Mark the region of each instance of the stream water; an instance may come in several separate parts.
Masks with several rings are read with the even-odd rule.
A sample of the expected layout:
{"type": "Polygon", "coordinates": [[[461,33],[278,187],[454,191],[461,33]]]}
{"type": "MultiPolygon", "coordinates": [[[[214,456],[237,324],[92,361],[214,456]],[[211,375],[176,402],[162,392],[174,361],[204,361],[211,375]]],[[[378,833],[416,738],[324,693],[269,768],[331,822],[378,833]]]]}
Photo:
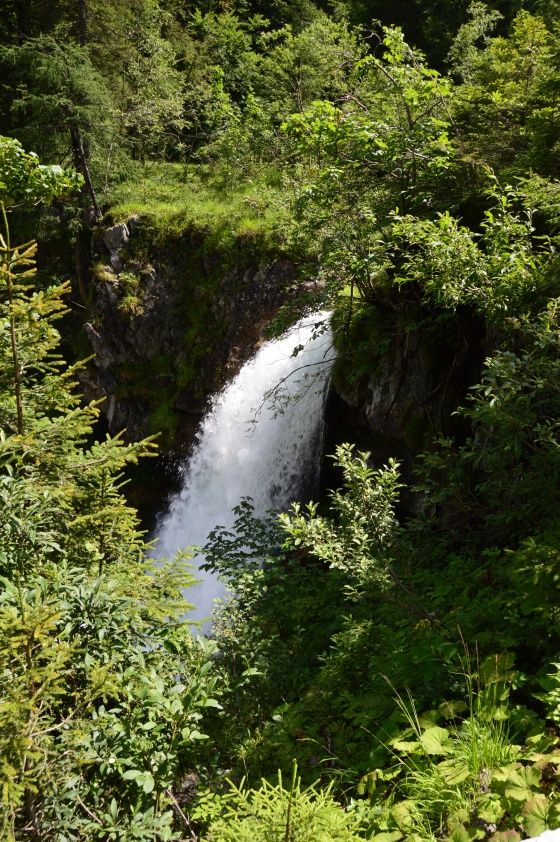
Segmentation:
{"type": "MultiPolygon", "coordinates": [[[[173,557],[178,550],[194,545],[203,545],[209,533],[218,525],[230,528],[235,520],[232,511],[242,497],[252,497],[257,517],[270,509],[285,510],[292,501],[299,500],[312,491],[318,478],[323,428],[324,405],[334,356],[330,331],[313,338],[314,325],[328,316],[320,313],[305,319],[280,339],[265,343],[224,390],[215,396],[201,426],[194,449],[182,469],[181,490],[172,496],[165,512],[160,515],[156,528],[157,557],[173,557]],[[274,388],[283,407],[281,414],[265,396],[274,388]],[[305,347],[294,357],[294,348],[305,347]]],[[[196,577],[203,580],[187,594],[197,609],[188,616],[199,621],[211,615],[214,599],[225,594],[225,586],[209,573],[200,570],[196,577]]],[[[201,560],[195,557],[191,562],[196,566],[201,560]]]]}

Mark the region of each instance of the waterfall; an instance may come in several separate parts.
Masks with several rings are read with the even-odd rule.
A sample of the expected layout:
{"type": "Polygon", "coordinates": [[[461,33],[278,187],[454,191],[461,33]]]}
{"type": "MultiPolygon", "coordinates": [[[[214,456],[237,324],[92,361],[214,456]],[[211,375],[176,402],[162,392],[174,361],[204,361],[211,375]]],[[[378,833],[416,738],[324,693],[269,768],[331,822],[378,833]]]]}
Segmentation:
{"type": "MultiPolygon", "coordinates": [[[[323,411],[333,357],[331,331],[313,337],[314,325],[328,318],[328,314],[320,313],[303,320],[280,339],[265,343],[226,388],[214,398],[201,426],[193,452],[182,469],[181,490],[171,498],[167,511],[160,516],[156,530],[158,557],[173,557],[178,550],[205,543],[208,535],[217,525],[230,528],[235,520],[232,511],[242,497],[251,496],[257,517],[270,509],[283,510],[310,491],[318,475],[323,423],[323,411]],[[273,389],[282,403],[280,414],[277,406],[266,398],[273,389]],[[296,357],[293,349],[302,347],[296,357]]],[[[214,599],[224,595],[225,587],[210,573],[199,571],[197,576],[202,582],[188,592],[188,600],[197,607],[188,618],[201,620],[211,614],[214,599]]],[[[191,561],[197,567],[198,558],[191,561]]]]}

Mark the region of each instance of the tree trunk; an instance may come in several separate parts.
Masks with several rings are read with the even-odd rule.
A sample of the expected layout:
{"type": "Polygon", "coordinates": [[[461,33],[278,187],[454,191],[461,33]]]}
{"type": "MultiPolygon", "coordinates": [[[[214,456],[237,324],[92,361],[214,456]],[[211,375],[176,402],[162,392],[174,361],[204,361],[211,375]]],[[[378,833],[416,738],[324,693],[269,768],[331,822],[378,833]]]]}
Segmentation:
{"type": "MultiPolygon", "coordinates": [[[[82,190],[83,227],[87,229],[91,223],[84,194],[88,193],[93,206],[94,216],[97,220],[102,216],[88,166],[89,154],[88,143],[83,141],[79,128],[75,126],[70,130],[76,168],[84,175],[85,184],[82,190]]],[[[86,274],[84,263],[85,250],[84,243],[84,232],[82,228],[76,232],[74,248],[75,263],[78,286],[81,298],[86,306],[88,305],[86,274]]],[[[81,48],[85,48],[87,44],[87,0],[77,0],[79,40],[81,48]]]]}
{"type": "Polygon", "coordinates": [[[78,0],[78,16],[79,34],[80,46],[85,47],[87,43],[87,4],[86,0],[78,0]]]}
{"type": "Polygon", "coordinates": [[[14,389],[16,401],[17,423],[17,427],[18,435],[23,435],[23,410],[21,380],[21,374],[17,342],[17,338],[15,320],[13,313],[13,285],[11,268],[12,254],[10,240],[10,234],[5,207],[3,203],[0,203],[0,208],[5,230],[6,258],[6,280],[9,299],[10,313],[9,317],[11,346],[14,376],[14,389]]]}
{"type": "Polygon", "coordinates": [[[39,828],[32,790],[27,787],[24,793],[25,812],[27,821],[31,828],[31,838],[36,842],[41,842],[42,836],[39,828]]]}
{"type": "Polygon", "coordinates": [[[102,215],[98,202],[92,180],[85,151],[80,131],[75,124],[70,130],[75,165],[79,172],[83,175],[85,182],[85,186],[91,199],[95,218],[100,219],[102,215]]]}
{"type": "Polygon", "coordinates": [[[30,35],[30,4],[29,0],[20,0],[16,4],[17,34],[17,42],[20,47],[30,35]]]}

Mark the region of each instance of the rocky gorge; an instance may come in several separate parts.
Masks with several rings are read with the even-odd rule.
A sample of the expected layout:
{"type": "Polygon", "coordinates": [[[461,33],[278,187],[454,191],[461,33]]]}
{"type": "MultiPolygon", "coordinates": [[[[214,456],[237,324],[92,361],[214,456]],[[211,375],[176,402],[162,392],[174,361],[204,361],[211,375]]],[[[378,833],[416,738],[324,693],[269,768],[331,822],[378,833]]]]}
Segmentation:
{"type": "MultiPolygon", "coordinates": [[[[209,247],[209,230],[193,226],[177,237],[155,241],[147,223],[135,214],[127,220],[96,231],[92,237],[93,275],[89,320],[83,325],[94,355],[79,377],[85,400],[97,399],[111,432],[125,431],[125,438],[133,441],[159,432],[164,451],[180,453],[190,446],[211,395],[223,388],[263,343],[266,329],[282,307],[303,297],[307,306],[314,296],[321,301],[321,285],[302,277],[295,261],[280,251],[262,249],[262,244],[240,236],[228,253],[209,247]]],[[[431,333],[411,324],[410,314],[386,301],[361,313],[350,328],[354,335],[347,337],[347,326],[335,324],[335,343],[339,352],[327,408],[326,453],[346,438],[371,452],[374,462],[380,465],[396,454],[408,474],[414,458],[433,436],[456,430],[453,413],[480,373],[488,342],[481,324],[468,313],[461,312],[431,333]]],[[[325,482],[332,481],[327,466],[325,482]]]]}
{"type": "Polygon", "coordinates": [[[151,247],[141,220],[135,215],[126,222],[119,223],[92,237],[92,251],[95,257],[90,308],[93,317],[83,325],[95,356],[80,376],[85,399],[102,400],[101,408],[112,433],[126,428],[126,437],[132,441],[163,430],[166,447],[177,451],[189,443],[202,415],[209,396],[220,389],[262,342],[264,330],[282,304],[293,298],[297,290],[295,265],[283,256],[254,259],[253,243],[238,241],[236,257],[206,250],[206,231],[194,228],[177,239],[151,247]]]}

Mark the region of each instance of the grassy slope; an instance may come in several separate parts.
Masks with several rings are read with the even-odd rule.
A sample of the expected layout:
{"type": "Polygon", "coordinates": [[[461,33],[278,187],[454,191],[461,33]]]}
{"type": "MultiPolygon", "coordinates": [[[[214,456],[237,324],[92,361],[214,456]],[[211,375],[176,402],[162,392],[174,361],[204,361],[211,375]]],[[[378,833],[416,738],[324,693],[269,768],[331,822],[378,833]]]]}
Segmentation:
{"type": "Polygon", "coordinates": [[[238,236],[254,234],[258,232],[270,234],[281,226],[282,214],[276,191],[264,183],[246,182],[240,183],[233,189],[226,189],[217,182],[208,169],[200,166],[188,168],[180,164],[155,162],[146,164],[137,178],[129,180],[113,190],[109,198],[109,215],[115,222],[128,220],[135,213],[149,220],[161,234],[179,235],[192,223],[209,228],[213,232],[238,236]]]}

